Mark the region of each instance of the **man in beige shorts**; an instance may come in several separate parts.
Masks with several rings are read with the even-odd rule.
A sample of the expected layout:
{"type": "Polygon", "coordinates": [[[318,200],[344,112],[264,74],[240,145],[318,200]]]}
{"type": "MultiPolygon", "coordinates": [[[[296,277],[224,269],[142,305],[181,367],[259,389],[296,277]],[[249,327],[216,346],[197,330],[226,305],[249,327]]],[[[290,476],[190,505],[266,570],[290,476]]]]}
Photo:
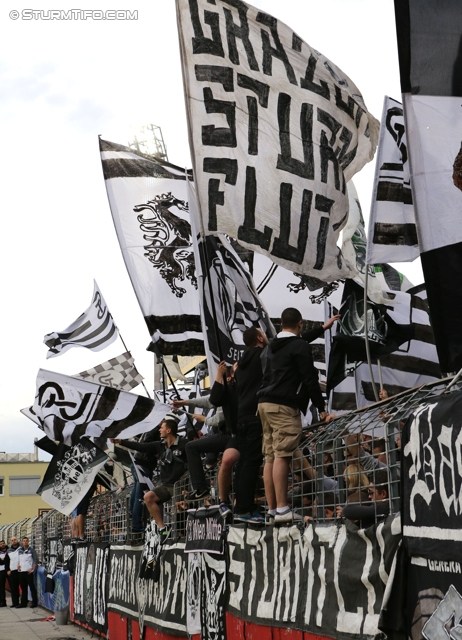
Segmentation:
{"type": "Polygon", "coordinates": [[[264,478],[265,490],[269,516],[273,516],[276,523],[289,522],[303,518],[290,509],[287,496],[290,465],[293,452],[299,444],[302,429],[301,411],[305,412],[310,398],[323,420],[327,417],[324,401],[318,380],[318,373],[314,365],[310,347],[300,336],[303,329],[302,317],[298,309],[288,308],[283,311],[281,318],[282,331],[269,344],[262,355],[263,379],[258,395],[258,409],[263,429],[263,452],[265,456],[264,478]]]}

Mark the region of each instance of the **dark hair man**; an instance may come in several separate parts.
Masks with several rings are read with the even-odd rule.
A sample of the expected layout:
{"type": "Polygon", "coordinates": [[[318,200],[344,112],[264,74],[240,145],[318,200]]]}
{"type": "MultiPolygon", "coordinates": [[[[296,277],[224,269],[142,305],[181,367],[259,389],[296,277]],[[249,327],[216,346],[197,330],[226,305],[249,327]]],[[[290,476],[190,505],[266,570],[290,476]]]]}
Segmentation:
{"type": "Polygon", "coordinates": [[[18,565],[19,543],[17,538],[13,536],[10,540],[10,547],[8,548],[9,564],[9,570],[7,570],[8,579],[12,600],[11,608],[19,606],[19,584],[18,565]]]}
{"type": "Polygon", "coordinates": [[[7,574],[10,565],[7,545],[3,539],[0,542],[0,607],[6,607],[6,593],[5,589],[7,574]]]}
{"type": "Polygon", "coordinates": [[[269,344],[262,355],[263,375],[262,385],[258,393],[258,408],[263,428],[263,452],[265,456],[264,478],[266,498],[270,515],[275,513],[275,523],[303,519],[299,515],[292,512],[288,504],[288,478],[292,454],[299,444],[302,429],[301,412],[305,412],[310,398],[320,413],[321,421],[327,418],[324,401],[318,380],[318,372],[314,366],[310,346],[300,338],[303,328],[302,316],[296,308],[286,308],[281,315],[281,332],[269,344]]]}
{"type": "Polygon", "coordinates": [[[160,469],[160,485],[149,491],[144,495],[144,500],[151,516],[157,524],[162,544],[166,541],[170,534],[170,530],[164,525],[162,504],[170,499],[173,495],[174,483],[180,479],[186,469],[186,456],[185,451],[186,439],[177,435],[178,424],[175,420],[169,419],[162,422],[159,430],[161,442],[137,442],[129,440],[110,440],[115,443],[132,450],[155,454],[157,456],[160,469]]]}
{"type": "Polygon", "coordinates": [[[23,608],[27,607],[28,597],[28,587],[30,590],[32,598],[31,607],[37,607],[37,593],[35,585],[35,572],[37,568],[38,562],[36,551],[30,546],[28,537],[23,537],[22,541],[22,545],[19,549],[18,554],[18,566],[19,582],[21,589],[21,602],[17,608],[23,608]]]}

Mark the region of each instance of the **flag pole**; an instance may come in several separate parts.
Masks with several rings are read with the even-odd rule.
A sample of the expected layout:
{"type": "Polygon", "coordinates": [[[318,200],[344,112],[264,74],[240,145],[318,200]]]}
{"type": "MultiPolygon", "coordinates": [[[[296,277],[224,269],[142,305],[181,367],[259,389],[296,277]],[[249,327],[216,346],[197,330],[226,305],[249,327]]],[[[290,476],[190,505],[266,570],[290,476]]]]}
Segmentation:
{"type": "Polygon", "coordinates": [[[368,334],[368,323],[367,300],[367,291],[368,283],[369,267],[366,263],[366,271],[364,285],[364,320],[365,342],[367,360],[369,368],[372,386],[373,391],[376,402],[379,402],[379,395],[378,395],[374,379],[372,365],[371,361],[370,348],[368,334]]]}
{"type": "Polygon", "coordinates": [[[381,391],[383,388],[383,382],[382,369],[380,359],[377,359],[378,372],[380,389],[381,391]]]}
{"type": "MultiPolygon", "coordinates": [[[[166,372],[171,385],[173,388],[176,395],[179,400],[181,400],[181,397],[175,386],[174,382],[170,373],[167,366],[165,364],[164,359],[162,356],[161,363],[162,361],[163,371],[163,378],[164,376],[164,372],[166,372]]],[[[197,439],[199,439],[199,435],[189,415],[187,413],[187,418],[191,427],[195,434],[197,439]]]]}
{"type": "MultiPolygon", "coordinates": [[[[117,327],[118,334],[121,340],[126,351],[127,353],[128,351],[131,355],[131,352],[127,347],[124,341],[119,328],[117,327]]],[[[144,380],[142,380],[141,383],[143,387],[146,392],[149,399],[151,399],[151,397],[147,388],[144,382],[144,380]]]]}

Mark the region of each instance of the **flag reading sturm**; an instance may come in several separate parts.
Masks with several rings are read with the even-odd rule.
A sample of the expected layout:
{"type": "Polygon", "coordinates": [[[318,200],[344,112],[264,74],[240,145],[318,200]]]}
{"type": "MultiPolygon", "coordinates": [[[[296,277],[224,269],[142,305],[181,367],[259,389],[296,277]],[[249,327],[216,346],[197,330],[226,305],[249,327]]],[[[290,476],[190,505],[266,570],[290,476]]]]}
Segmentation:
{"type": "Polygon", "coordinates": [[[169,405],[107,386],[53,372],[40,369],[37,376],[37,390],[32,412],[49,438],[69,445],[77,443],[82,436],[93,437],[98,445],[105,449],[109,438],[129,438],[150,430],[160,423],[165,416],[171,409],[169,405]]]}
{"type": "Polygon", "coordinates": [[[49,348],[47,354],[47,358],[55,357],[64,353],[73,347],[84,347],[94,351],[100,351],[108,346],[118,338],[118,330],[104,300],[96,282],[94,282],[94,291],[91,304],[83,314],[65,330],[48,334],[44,337],[44,342],[49,348]]]}
{"type": "Polygon", "coordinates": [[[130,352],[126,352],[95,367],[79,373],[74,376],[84,379],[90,379],[95,382],[127,391],[131,390],[137,386],[142,382],[143,378],[136,369],[133,357],[130,352]]]}
{"type": "Polygon", "coordinates": [[[328,281],[356,275],[350,265],[346,264],[336,243],[348,215],[347,181],[373,157],[377,141],[379,124],[367,110],[358,88],[341,70],[307,44],[288,27],[274,18],[239,0],[177,0],[177,13],[189,132],[198,202],[206,234],[226,234],[290,270],[328,281]]]}
{"type": "Polygon", "coordinates": [[[71,446],[60,443],[55,454],[49,464],[42,482],[37,492],[43,500],[65,515],[70,515],[89,491],[99,471],[108,459],[107,455],[88,438],[82,438],[79,442],[71,446]]]}

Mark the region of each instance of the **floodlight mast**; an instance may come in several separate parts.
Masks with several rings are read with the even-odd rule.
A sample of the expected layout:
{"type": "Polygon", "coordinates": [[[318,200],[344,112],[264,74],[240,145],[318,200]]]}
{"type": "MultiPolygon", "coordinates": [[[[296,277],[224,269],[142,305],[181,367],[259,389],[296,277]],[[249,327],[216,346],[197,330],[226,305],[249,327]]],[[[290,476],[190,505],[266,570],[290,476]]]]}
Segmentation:
{"type": "Polygon", "coordinates": [[[141,153],[152,156],[157,159],[167,161],[168,163],[168,158],[166,146],[162,134],[161,127],[153,124],[149,124],[141,127],[135,135],[133,141],[129,142],[128,146],[141,153]]]}

